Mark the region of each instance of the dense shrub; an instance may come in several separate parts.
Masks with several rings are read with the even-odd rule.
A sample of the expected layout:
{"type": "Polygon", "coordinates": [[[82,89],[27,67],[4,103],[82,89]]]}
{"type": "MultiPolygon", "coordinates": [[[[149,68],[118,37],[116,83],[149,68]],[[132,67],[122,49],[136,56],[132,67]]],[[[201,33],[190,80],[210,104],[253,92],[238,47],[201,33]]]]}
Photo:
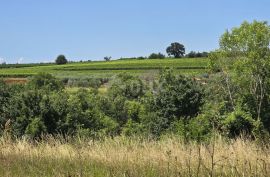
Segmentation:
{"type": "MultiPolygon", "coordinates": [[[[9,119],[7,115],[8,113],[6,112],[10,102],[10,98],[12,97],[12,93],[9,86],[7,84],[6,85],[4,81],[0,79],[0,124],[4,129],[4,125],[7,121],[9,119]]],[[[0,133],[2,133],[3,129],[2,130],[1,128],[0,133]]]]}
{"type": "Polygon", "coordinates": [[[97,95],[93,94],[86,90],[81,89],[76,94],[71,96],[69,100],[69,104],[68,106],[69,112],[67,115],[66,124],[70,133],[78,133],[81,135],[82,133],[92,137],[96,137],[102,135],[114,134],[114,130],[116,132],[117,124],[114,120],[110,118],[100,111],[98,107],[96,106],[95,102],[97,95]]]}
{"type": "Polygon", "coordinates": [[[197,116],[201,107],[203,103],[204,92],[201,88],[201,86],[194,81],[183,76],[177,76],[173,74],[172,70],[166,70],[161,73],[159,80],[158,87],[149,98],[145,100],[146,108],[149,112],[153,112],[147,114],[144,118],[148,127],[148,130],[152,131],[153,134],[159,134],[166,130],[176,121],[182,120],[187,120],[197,116]]]}
{"type": "Polygon", "coordinates": [[[35,89],[41,89],[51,91],[55,91],[62,90],[64,87],[63,83],[59,80],[57,79],[53,76],[49,74],[45,73],[38,73],[37,75],[32,78],[28,85],[29,86],[35,89]]]}
{"type": "Polygon", "coordinates": [[[198,52],[192,51],[187,54],[185,56],[189,58],[197,58],[204,57],[208,57],[208,52],[198,52]]]}
{"type": "MultiPolygon", "coordinates": [[[[231,87],[232,97],[239,100],[237,102],[239,109],[235,109],[231,102],[230,95],[222,90],[226,83],[222,75],[210,78],[205,86],[186,76],[178,75],[174,74],[173,70],[163,70],[151,87],[145,83],[139,78],[125,73],[117,75],[111,82],[107,93],[103,94],[99,94],[96,89],[82,89],[76,90],[71,93],[65,91],[62,82],[50,75],[46,74],[39,74],[33,77],[30,82],[25,85],[8,85],[0,81],[0,100],[1,104],[0,111],[1,124],[3,128],[6,122],[11,118],[11,127],[13,135],[20,137],[26,135],[33,138],[37,138],[45,134],[58,135],[56,134],[71,135],[76,135],[81,137],[100,138],[107,136],[125,135],[126,136],[145,136],[154,138],[158,138],[164,135],[173,134],[177,135],[187,141],[192,140],[201,141],[206,140],[216,131],[231,138],[234,138],[244,134],[254,137],[266,132],[263,129],[267,122],[257,121],[253,118],[256,112],[251,108],[254,102],[248,94],[240,99],[236,95],[238,88],[231,87]]],[[[266,117],[268,109],[263,107],[262,114],[266,117]]]]}
{"type": "Polygon", "coordinates": [[[184,76],[178,75],[180,76],[175,76],[171,70],[167,70],[162,73],[159,80],[159,87],[157,91],[154,95],[154,99],[153,106],[154,109],[159,110],[159,112],[163,117],[167,117],[172,120],[177,119],[181,117],[187,118],[196,116],[199,112],[200,107],[203,103],[203,92],[202,88],[199,84],[192,80],[184,76]]]}
{"type": "Polygon", "coordinates": [[[228,115],[224,122],[224,124],[225,132],[226,132],[228,136],[233,138],[238,137],[242,134],[243,135],[251,135],[253,130],[255,127],[255,122],[250,114],[243,111],[239,109],[236,110],[228,115]]]}
{"type": "Polygon", "coordinates": [[[145,86],[142,80],[137,77],[130,75],[126,73],[122,73],[124,74],[119,74],[114,80],[110,87],[109,92],[110,96],[113,98],[120,96],[123,96],[129,99],[137,99],[144,95],[145,90],[145,86]]]}
{"type": "Polygon", "coordinates": [[[165,57],[165,55],[161,53],[154,53],[150,54],[148,58],[151,59],[164,59],[165,57]]]}

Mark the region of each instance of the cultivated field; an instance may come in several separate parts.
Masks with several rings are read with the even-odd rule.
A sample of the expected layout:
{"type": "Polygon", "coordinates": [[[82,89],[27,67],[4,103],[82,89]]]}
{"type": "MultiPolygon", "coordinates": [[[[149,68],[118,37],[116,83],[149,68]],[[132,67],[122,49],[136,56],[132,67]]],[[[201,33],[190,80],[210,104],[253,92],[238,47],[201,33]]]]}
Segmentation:
{"type": "Polygon", "coordinates": [[[192,58],[194,59],[186,58],[181,59],[166,59],[144,60],[118,60],[106,62],[104,61],[88,62],[76,63],[72,63],[64,65],[55,65],[51,64],[47,65],[17,65],[9,65],[10,68],[2,67],[0,70],[0,76],[7,77],[26,77],[34,75],[40,72],[44,72],[52,74],[57,77],[62,78],[71,78],[94,77],[100,77],[98,78],[111,77],[117,73],[126,72],[131,73],[135,75],[141,75],[145,76],[150,75],[155,75],[159,69],[166,67],[170,67],[175,68],[177,72],[184,74],[190,74],[194,75],[198,74],[202,74],[206,72],[205,69],[208,63],[208,59],[204,58],[192,58]]]}

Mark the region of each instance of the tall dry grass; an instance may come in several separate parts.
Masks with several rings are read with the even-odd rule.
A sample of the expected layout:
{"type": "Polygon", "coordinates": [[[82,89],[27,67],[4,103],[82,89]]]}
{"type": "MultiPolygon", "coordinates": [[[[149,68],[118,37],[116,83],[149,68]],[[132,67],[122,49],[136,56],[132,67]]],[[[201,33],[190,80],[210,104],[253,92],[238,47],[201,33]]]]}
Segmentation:
{"type": "Polygon", "coordinates": [[[151,141],[134,138],[117,137],[113,139],[107,139],[100,141],[82,141],[78,140],[69,142],[56,138],[47,138],[39,142],[30,142],[26,140],[19,140],[13,141],[2,138],[0,144],[0,176],[69,176],[121,176],[125,177],[160,176],[258,176],[270,176],[270,149],[265,145],[259,145],[254,142],[242,139],[226,141],[220,137],[215,138],[209,144],[189,143],[183,143],[180,139],[172,137],[157,141],[151,141]]]}

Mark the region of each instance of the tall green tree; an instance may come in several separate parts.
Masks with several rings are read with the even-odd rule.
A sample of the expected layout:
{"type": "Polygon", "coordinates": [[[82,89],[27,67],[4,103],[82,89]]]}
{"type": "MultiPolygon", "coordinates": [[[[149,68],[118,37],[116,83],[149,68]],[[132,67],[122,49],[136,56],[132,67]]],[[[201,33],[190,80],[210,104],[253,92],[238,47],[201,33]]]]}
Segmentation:
{"type": "Polygon", "coordinates": [[[60,55],[56,58],[55,63],[59,65],[64,64],[66,64],[68,62],[65,56],[64,55],[60,55]]]}
{"type": "Polygon", "coordinates": [[[184,45],[177,42],[173,42],[175,43],[170,43],[172,44],[168,47],[167,47],[166,51],[170,57],[171,55],[174,56],[176,58],[180,58],[184,56],[185,52],[185,48],[184,45]]]}
{"type": "Polygon", "coordinates": [[[259,123],[263,123],[268,128],[270,124],[269,118],[270,112],[269,106],[270,100],[270,52],[269,48],[270,40],[270,27],[266,21],[254,21],[251,23],[247,22],[243,22],[240,27],[233,28],[232,30],[228,30],[220,37],[220,49],[210,54],[210,65],[213,71],[220,71],[220,74],[223,78],[223,87],[228,96],[228,100],[231,104],[234,110],[240,105],[242,108],[251,113],[253,118],[259,123]]]}

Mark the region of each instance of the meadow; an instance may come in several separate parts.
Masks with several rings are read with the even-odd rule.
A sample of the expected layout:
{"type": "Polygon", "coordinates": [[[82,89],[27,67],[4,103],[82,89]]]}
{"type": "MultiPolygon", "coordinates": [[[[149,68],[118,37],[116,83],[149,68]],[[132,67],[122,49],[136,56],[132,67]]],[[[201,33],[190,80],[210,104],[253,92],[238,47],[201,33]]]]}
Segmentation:
{"type": "Polygon", "coordinates": [[[156,141],[138,138],[134,138],[118,137],[113,139],[107,138],[99,141],[76,139],[68,139],[47,137],[38,142],[33,142],[23,139],[12,141],[2,138],[0,142],[0,175],[6,177],[17,176],[32,177],[39,176],[76,177],[90,176],[97,177],[166,177],[170,176],[174,177],[187,176],[270,176],[270,168],[270,149],[264,145],[259,145],[254,142],[240,138],[233,140],[228,140],[224,139],[220,136],[216,136],[207,143],[199,143],[194,142],[184,143],[180,138],[174,137],[169,137],[156,141]]]}
{"type": "Polygon", "coordinates": [[[114,76],[116,74],[124,72],[139,76],[156,75],[161,68],[167,67],[171,67],[175,69],[178,73],[195,75],[205,73],[206,68],[208,63],[208,59],[204,58],[192,58],[194,59],[186,58],[180,59],[156,59],[148,60],[150,59],[142,60],[129,59],[123,60],[117,60],[105,62],[105,61],[79,62],[75,63],[71,63],[64,65],[56,65],[52,64],[44,65],[45,64],[37,65],[24,65],[20,66],[14,65],[9,65],[9,68],[4,67],[0,67],[0,77],[26,77],[34,75],[40,72],[44,72],[49,73],[59,78],[79,78],[88,77],[105,78],[114,76]]]}

